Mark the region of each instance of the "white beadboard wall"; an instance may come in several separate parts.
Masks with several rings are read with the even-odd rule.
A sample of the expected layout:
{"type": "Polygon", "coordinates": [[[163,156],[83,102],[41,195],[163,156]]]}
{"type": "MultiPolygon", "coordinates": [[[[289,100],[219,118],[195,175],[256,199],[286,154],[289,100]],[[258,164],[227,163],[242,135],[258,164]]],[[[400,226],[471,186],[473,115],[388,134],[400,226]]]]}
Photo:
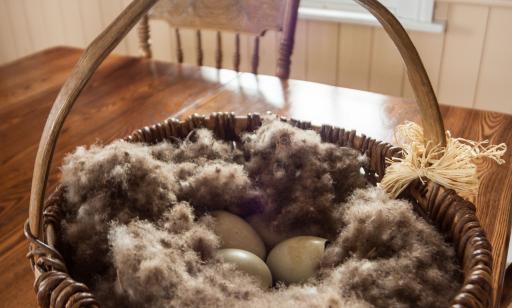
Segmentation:
{"type": "MultiPolygon", "coordinates": [[[[446,33],[410,32],[411,36],[421,55],[441,103],[512,114],[512,1],[482,0],[439,0],[436,4],[435,19],[448,21],[446,33]]],[[[330,22],[299,20],[292,66],[292,78],[301,79],[378,92],[395,96],[412,97],[412,90],[408,82],[404,67],[397,51],[381,28],[330,22]]],[[[51,46],[62,45],[84,47],[128,4],[130,0],[0,0],[0,63],[5,63],[51,46]]],[[[174,61],[175,57],[173,32],[163,21],[151,21],[154,57],[161,60],[174,61]]],[[[260,73],[273,74],[279,35],[270,31],[261,41],[262,55],[260,73]]],[[[195,63],[195,37],[192,30],[184,30],[182,34],[185,62],[195,63]]],[[[114,52],[121,54],[138,55],[138,44],[137,37],[133,30],[114,52]]],[[[213,65],[214,33],[208,30],[203,36],[203,46],[205,53],[205,65],[213,65]]],[[[253,40],[242,35],[242,69],[248,71],[253,40]]],[[[231,55],[234,49],[234,34],[224,34],[223,39],[226,62],[231,62],[231,55]]],[[[226,67],[231,67],[231,63],[226,63],[226,67]]]]}

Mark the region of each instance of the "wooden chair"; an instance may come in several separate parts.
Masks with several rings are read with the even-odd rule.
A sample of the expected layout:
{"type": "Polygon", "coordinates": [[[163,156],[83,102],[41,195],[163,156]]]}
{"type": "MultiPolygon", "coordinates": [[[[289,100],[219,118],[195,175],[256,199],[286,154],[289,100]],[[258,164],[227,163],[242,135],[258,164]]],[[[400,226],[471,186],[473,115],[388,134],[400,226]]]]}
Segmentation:
{"type": "Polygon", "coordinates": [[[203,66],[203,54],[201,29],[216,30],[215,66],[221,69],[224,57],[222,51],[222,38],[221,31],[235,32],[235,50],[233,56],[233,67],[238,72],[240,68],[240,33],[246,33],[254,37],[254,45],[251,62],[251,70],[255,75],[258,71],[259,61],[259,41],[266,31],[273,30],[282,32],[280,43],[275,75],[281,78],[287,79],[290,73],[291,57],[293,49],[298,10],[300,0],[161,0],[143,17],[138,25],[138,32],[141,50],[144,57],[151,58],[152,54],[150,39],[149,19],[158,19],[166,21],[175,31],[176,62],[182,63],[184,58],[180,32],[180,28],[196,28],[196,62],[198,66],[203,66]]]}

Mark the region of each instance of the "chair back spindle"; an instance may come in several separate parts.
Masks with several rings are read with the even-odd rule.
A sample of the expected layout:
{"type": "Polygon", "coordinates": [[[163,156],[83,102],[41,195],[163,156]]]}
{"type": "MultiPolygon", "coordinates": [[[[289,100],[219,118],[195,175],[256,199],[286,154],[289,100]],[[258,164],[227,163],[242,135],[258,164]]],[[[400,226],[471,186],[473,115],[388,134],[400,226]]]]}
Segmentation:
{"type": "Polygon", "coordinates": [[[138,27],[138,33],[140,44],[140,49],[143,57],[146,58],[151,58],[152,56],[152,52],[150,42],[150,35],[149,20],[148,15],[144,15],[141,20],[138,27]]]}
{"type": "Polygon", "coordinates": [[[197,64],[198,66],[202,66],[203,64],[203,56],[202,43],[201,32],[200,30],[196,30],[196,41],[197,51],[196,50],[197,57],[197,64]]]}
{"type": "Polygon", "coordinates": [[[222,40],[220,31],[217,31],[216,36],[216,45],[215,58],[216,68],[219,69],[222,67],[222,62],[223,58],[222,51],[222,40]]]}
{"type": "Polygon", "coordinates": [[[236,33],[235,38],[235,50],[233,58],[233,64],[234,70],[238,72],[240,69],[240,34],[238,33],[236,33]]]}
{"type": "Polygon", "coordinates": [[[282,37],[280,43],[276,69],[277,69],[276,76],[289,76],[290,72],[291,60],[292,53],[294,45],[295,32],[296,30],[296,21],[298,17],[299,1],[292,1],[289,5],[285,7],[285,13],[284,20],[294,20],[295,22],[291,22],[285,23],[283,25],[282,37]]]}
{"type": "Polygon", "coordinates": [[[252,57],[251,68],[251,72],[257,75],[259,63],[259,53],[260,37],[258,36],[257,35],[254,39],[254,44],[252,57]]]}
{"type": "Polygon", "coordinates": [[[183,63],[184,55],[182,47],[180,31],[179,28],[175,28],[176,47],[176,52],[177,62],[179,63],[183,63]]]}

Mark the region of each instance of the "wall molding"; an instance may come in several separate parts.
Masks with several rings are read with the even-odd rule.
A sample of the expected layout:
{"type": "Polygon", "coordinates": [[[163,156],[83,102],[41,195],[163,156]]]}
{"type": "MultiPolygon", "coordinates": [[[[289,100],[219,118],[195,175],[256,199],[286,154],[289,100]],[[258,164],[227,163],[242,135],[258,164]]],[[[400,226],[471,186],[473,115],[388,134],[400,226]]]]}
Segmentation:
{"type": "MultiPolygon", "coordinates": [[[[302,7],[299,10],[299,18],[306,20],[311,20],[342,23],[349,24],[353,24],[371,26],[380,26],[380,24],[374,16],[366,12],[356,12],[337,10],[302,7]]],[[[400,21],[405,29],[412,31],[437,33],[441,33],[445,31],[446,23],[442,21],[424,22],[399,18],[400,21]]]]}
{"type": "Polygon", "coordinates": [[[508,7],[512,8],[512,1],[508,0],[436,0],[436,3],[443,3],[464,4],[468,4],[479,5],[495,7],[508,7]]]}

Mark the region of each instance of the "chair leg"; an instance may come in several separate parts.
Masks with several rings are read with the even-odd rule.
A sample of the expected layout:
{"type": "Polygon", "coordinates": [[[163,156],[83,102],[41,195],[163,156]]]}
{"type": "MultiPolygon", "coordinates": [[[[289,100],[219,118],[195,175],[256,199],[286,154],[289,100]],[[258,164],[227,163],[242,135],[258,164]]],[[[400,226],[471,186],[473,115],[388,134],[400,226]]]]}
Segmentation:
{"type": "Polygon", "coordinates": [[[149,19],[147,15],[144,15],[137,27],[138,34],[139,40],[139,45],[141,53],[144,58],[151,58],[152,56],[151,46],[150,41],[150,36],[149,19]]]}

